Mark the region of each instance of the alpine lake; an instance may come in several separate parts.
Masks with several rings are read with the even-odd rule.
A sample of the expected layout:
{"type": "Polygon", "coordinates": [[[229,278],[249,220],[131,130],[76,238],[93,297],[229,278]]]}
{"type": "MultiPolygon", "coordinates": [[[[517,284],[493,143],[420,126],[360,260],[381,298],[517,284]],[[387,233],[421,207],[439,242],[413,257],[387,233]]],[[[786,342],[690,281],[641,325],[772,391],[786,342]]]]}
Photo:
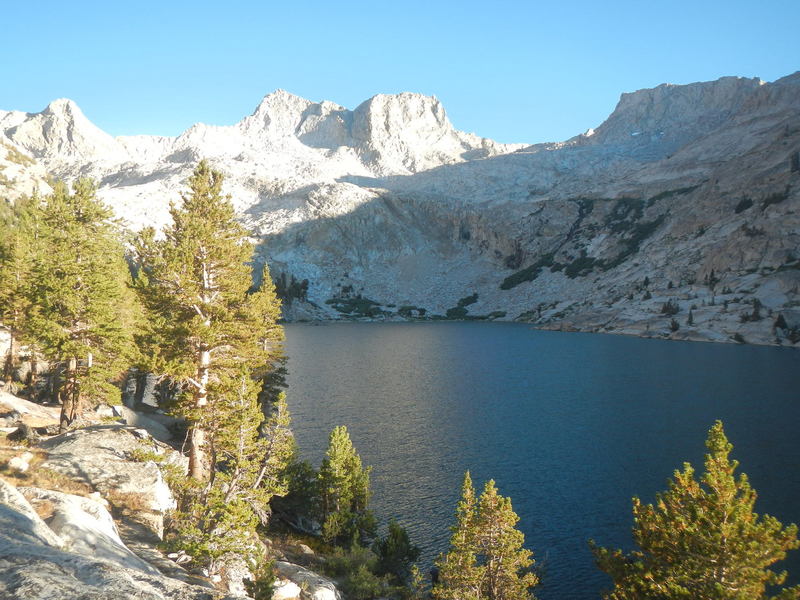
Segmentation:
{"type": "MultiPolygon", "coordinates": [[[[758,493],[756,512],[773,515],[785,524],[800,522],[800,352],[788,348],[666,341],[609,335],[540,331],[523,324],[462,322],[375,323],[287,324],[288,401],[301,454],[319,468],[332,427],[345,424],[365,465],[372,465],[372,507],[383,527],[392,516],[407,528],[413,542],[423,549],[420,567],[426,573],[437,555],[447,549],[464,471],[469,469],[479,493],[485,481],[494,478],[501,494],[510,497],[542,583],[534,591],[541,600],[596,600],[612,581],[595,567],[587,542],[590,538],[605,547],[633,548],[631,497],[651,502],[686,460],[702,473],[705,435],[717,418],[722,420],[736,459],[758,493]]],[[[774,568],[789,570],[789,583],[800,582],[800,549],[774,568]]]]}

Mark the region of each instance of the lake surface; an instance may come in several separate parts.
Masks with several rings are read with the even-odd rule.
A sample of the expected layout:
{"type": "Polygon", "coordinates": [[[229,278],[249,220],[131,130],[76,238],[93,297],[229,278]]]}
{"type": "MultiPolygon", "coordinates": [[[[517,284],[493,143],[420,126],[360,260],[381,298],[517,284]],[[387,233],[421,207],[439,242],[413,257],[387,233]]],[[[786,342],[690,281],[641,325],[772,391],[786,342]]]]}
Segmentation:
{"type": "MultiPolygon", "coordinates": [[[[464,471],[469,469],[477,488],[492,477],[503,495],[510,496],[528,547],[533,550],[542,583],[535,591],[540,600],[597,599],[611,581],[594,566],[586,541],[590,538],[605,546],[631,548],[631,496],[652,502],[655,492],[666,489],[666,479],[687,460],[702,471],[705,436],[716,419],[722,419],[735,457],[759,494],[756,512],[771,514],[785,523],[800,521],[800,351],[780,348],[663,341],[608,335],[538,331],[519,323],[345,323],[313,326],[293,323],[286,328],[290,375],[288,397],[295,433],[303,455],[318,468],[332,427],[345,424],[365,464],[372,465],[373,508],[384,526],[390,516],[399,519],[422,550],[425,567],[447,546],[464,471]]],[[[800,580],[800,550],[786,561],[792,583],[800,580]]]]}

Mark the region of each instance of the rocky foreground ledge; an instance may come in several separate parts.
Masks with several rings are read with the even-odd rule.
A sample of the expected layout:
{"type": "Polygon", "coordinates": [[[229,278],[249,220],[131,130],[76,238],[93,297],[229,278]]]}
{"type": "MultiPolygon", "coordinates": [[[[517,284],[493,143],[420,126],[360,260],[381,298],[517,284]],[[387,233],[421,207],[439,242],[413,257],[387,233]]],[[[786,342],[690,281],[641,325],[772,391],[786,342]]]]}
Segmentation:
{"type": "MultiPolygon", "coordinates": [[[[186,459],[166,444],[155,439],[146,429],[116,423],[95,425],[59,435],[44,437],[34,444],[16,446],[6,437],[0,443],[0,598],[23,600],[116,600],[130,598],[146,600],[219,600],[245,597],[243,581],[250,573],[233,563],[216,582],[181,568],[179,556],[165,557],[156,547],[163,532],[164,515],[175,503],[155,461],[136,461],[135,456],[145,451],[162,455],[167,463],[183,465],[186,459]]],[[[303,567],[284,561],[276,562],[275,600],[341,600],[334,582],[303,567]]],[[[57,418],[57,412],[0,391],[0,410],[7,420],[21,414],[30,424],[32,412],[36,414],[36,431],[46,432],[48,420],[57,418]]],[[[13,439],[34,428],[2,428],[13,439]]]]}

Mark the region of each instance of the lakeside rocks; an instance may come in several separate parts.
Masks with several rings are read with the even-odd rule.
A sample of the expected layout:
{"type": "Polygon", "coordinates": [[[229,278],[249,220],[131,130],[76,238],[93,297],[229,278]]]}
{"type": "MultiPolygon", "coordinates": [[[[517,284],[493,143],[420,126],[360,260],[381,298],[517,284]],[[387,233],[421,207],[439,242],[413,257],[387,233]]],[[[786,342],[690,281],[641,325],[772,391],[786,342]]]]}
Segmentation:
{"type": "Polygon", "coordinates": [[[125,557],[121,549],[115,542],[109,524],[98,507],[89,506],[89,499],[75,500],[51,491],[29,490],[34,496],[57,498],[63,506],[70,505],[61,514],[60,528],[68,535],[67,539],[58,536],[42,519],[23,495],[6,481],[0,480],[0,597],[18,600],[118,600],[122,598],[146,598],[150,600],[222,600],[231,597],[207,588],[195,586],[166,577],[131,556],[125,557]],[[91,542],[98,543],[91,552],[85,544],[91,542]]]}
{"type": "MultiPolygon", "coordinates": [[[[226,559],[217,582],[222,591],[217,589],[207,580],[188,573],[176,562],[167,558],[155,547],[162,533],[164,513],[175,503],[155,461],[145,460],[151,452],[160,462],[186,469],[186,459],[166,444],[155,439],[144,430],[117,424],[92,426],[52,437],[10,459],[7,464],[20,462],[19,478],[36,468],[55,472],[97,491],[86,497],[42,487],[23,486],[18,488],[0,477],[0,597],[21,600],[117,600],[121,598],[145,598],[149,600],[220,600],[246,597],[243,580],[251,577],[247,565],[234,556],[226,559]],[[106,497],[113,502],[119,522],[113,519],[106,497]],[[35,454],[46,454],[40,465],[34,463],[35,454]]],[[[307,600],[341,600],[333,582],[302,567],[285,562],[276,585],[277,597],[307,600]]],[[[4,398],[8,405],[32,411],[36,405],[7,394],[4,398]]]]}

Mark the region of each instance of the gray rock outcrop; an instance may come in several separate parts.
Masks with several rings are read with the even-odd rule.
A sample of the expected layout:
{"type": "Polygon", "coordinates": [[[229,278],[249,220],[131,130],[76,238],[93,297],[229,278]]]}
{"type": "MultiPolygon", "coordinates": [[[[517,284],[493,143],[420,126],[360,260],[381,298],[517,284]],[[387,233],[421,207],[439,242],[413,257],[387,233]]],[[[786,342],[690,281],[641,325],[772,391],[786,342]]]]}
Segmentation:
{"type": "MultiPolygon", "coordinates": [[[[74,538],[68,543],[53,532],[19,491],[5,481],[0,480],[0,598],[19,600],[117,600],[125,598],[135,598],[145,600],[210,600],[228,598],[223,594],[165,577],[153,571],[120,564],[120,556],[109,557],[104,550],[98,553],[71,551],[70,546],[91,543],[92,528],[84,530],[85,537],[81,542],[74,538]]],[[[71,536],[79,534],[75,528],[66,527],[71,536]]],[[[84,516],[76,519],[84,523],[84,516]]]]}
{"type": "Polygon", "coordinates": [[[39,445],[49,453],[42,466],[86,483],[103,494],[113,493],[118,497],[134,497],[143,508],[161,514],[174,507],[175,501],[156,463],[152,461],[136,462],[131,460],[131,456],[138,452],[148,451],[163,455],[165,461],[184,466],[186,460],[166,445],[156,441],[145,430],[116,425],[99,425],[64,433],[43,442],[39,445]]]}
{"type": "Polygon", "coordinates": [[[342,596],[336,587],[333,581],[301,566],[283,561],[275,561],[275,567],[276,573],[280,576],[292,582],[301,588],[302,593],[299,597],[303,600],[342,600],[342,596]]]}
{"type": "Polygon", "coordinates": [[[62,548],[72,552],[103,559],[127,568],[135,569],[145,573],[159,575],[158,571],[129,550],[121,540],[113,518],[101,500],[50,490],[28,487],[23,487],[18,490],[31,503],[46,503],[52,514],[48,519],[48,526],[63,542],[62,548]]]}
{"type": "Polygon", "coordinates": [[[167,442],[173,439],[172,432],[163,424],[150,416],[143,414],[123,405],[119,405],[110,407],[115,417],[119,417],[123,423],[129,426],[146,430],[151,435],[156,439],[163,442],[167,442]]]}
{"type": "Polygon", "coordinates": [[[21,543],[61,548],[64,544],[63,540],[50,529],[39,516],[24,496],[13,486],[0,478],[0,531],[6,535],[9,539],[0,539],[0,553],[10,552],[10,540],[17,541],[21,543]]]}

